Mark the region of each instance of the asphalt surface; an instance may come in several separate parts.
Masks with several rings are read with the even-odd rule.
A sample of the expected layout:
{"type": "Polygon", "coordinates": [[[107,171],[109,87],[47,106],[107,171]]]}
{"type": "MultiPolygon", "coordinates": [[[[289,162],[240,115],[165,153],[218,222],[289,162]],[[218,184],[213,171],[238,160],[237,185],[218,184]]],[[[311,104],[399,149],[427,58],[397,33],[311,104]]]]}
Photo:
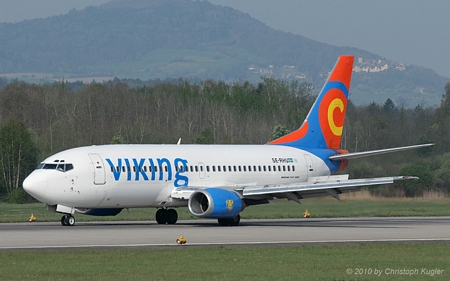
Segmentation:
{"type": "Polygon", "coordinates": [[[242,220],[238,227],[220,227],[216,220],[200,220],[180,221],[174,225],[159,225],[153,221],[101,222],[77,222],[75,226],[61,226],[60,222],[44,223],[0,223],[0,251],[93,249],[180,247],[227,245],[303,245],[388,242],[425,243],[450,243],[450,217],[393,217],[389,218],[349,218],[242,220]],[[187,240],[186,245],[180,246],[175,243],[181,232],[187,240]]]}

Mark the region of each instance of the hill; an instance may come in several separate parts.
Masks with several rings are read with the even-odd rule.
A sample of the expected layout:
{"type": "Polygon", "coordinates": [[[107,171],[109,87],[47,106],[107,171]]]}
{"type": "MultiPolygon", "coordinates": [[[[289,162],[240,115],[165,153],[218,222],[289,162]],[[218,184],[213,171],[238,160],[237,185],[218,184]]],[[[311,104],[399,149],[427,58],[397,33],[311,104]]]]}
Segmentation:
{"type": "Polygon", "coordinates": [[[339,54],[351,54],[360,59],[361,70],[366,65],[373,67],[378,64],[392,66],[380,72],[361,72],[355,74],[352,100],[357,104],[374,101],[381,104],[389,97],[396,102],[412,107],[425,101],[426,106],[439,104],[446,79],[427,69],[408,65],[403,71],[395,68],[396,62],[390,62],[377,55],[351,47],[336,47],[300,36],[275,30],[243,13],[228,7],[214,5],[206,1],[178,0],[122,0],[112,1],[99,7],[89,7],[80,11],[74,10],[64,15],[25,21],[13,24],[7,23],[0,24],[0,73],[8,77],[21,76],[48,77],[53,79],[91,77],[110,77],[147,79],[180,77],[232,81],[239,80],[260,81],[260,76],[272,76],[287,79],[299,79],[320,87],[339,54]]]}

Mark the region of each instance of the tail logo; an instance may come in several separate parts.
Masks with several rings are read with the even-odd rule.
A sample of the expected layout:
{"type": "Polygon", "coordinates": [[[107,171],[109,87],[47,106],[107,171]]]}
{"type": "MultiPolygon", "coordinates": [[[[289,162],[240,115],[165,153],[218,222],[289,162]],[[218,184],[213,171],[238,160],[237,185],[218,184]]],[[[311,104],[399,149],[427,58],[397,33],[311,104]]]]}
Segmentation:
{"type": "MultiPolygon", "coordinates": [[[[340,145],[340,141],[343,131],[344,122],[346,107],[347,99],[345,93],[341,89],[342,85],[341,83],[341,87],[333,87],[327,91],[322,100],[319,109],[319,120],[322,133],[328,148],[337,149],[340,145]]],[[[337,83],[335,82],[330,84],[337,83]]]]}
{"type": "Polygon", "coordinates": [[[332,133],[337,136],[342,136],[343,126],[337,126],[334,120],[334,111],[335,109],[339,109],[341,114],[344,110],[344,105],[342,100],[337,98],[333,100],[329,107],[328,112],[328,120],[332,133]]]}

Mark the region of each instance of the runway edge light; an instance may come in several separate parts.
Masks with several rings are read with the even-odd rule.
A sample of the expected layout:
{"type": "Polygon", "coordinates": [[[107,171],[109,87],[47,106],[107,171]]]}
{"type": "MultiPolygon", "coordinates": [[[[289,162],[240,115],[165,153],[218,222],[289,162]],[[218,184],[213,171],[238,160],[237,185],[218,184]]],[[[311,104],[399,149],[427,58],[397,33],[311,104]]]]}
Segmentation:
{"type": "Polygon", "coordinates": [[[33,212],[29,218],[29,222],[34,222],[38,219],[34,216],[33,212]]]}
{"type": "Polygon", "coordinates": [[[180,245],[186,244],[187,241],[185,237],[183,237],[182,233],[180,233],[180,237],[176,239],[176,243],[180,245]]]}

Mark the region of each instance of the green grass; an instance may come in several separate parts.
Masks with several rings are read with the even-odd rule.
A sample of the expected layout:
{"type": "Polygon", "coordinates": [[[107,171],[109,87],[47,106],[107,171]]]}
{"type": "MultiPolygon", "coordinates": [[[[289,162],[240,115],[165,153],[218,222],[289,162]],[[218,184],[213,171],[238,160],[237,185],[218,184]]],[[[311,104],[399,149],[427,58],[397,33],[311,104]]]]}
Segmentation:
{"type": "Polygon", "coordinates": [[[171,248],[143,250],[57,251],[22,252],[0,252],[0,280],[448,280],[450,276],[450,266],[448,259],[450,244],[365,244],[361,245],[317,246],[267,247],[199,247],[179,246],[171,248]],[[391,270],[411,270],[412,276],[392,272],[391,270]],[[440,269],[431,277],[432,271],[425,270],[440,269]],[[375,276],[375,270],[380,272],[380,276],[375,276]]]}
{"type": "MultiPolygon", "coordinates": [[[[313,218],[324,217],[359,217],[363,216],[374,217],[399,216],[450,216],[449,199],[444,200],[406,199],[374,200],[345,200],[339,201],[332,199],[310,199],[308,200],[303,200],[301,205],[291,201],[281,200],[276,200],[269,204],[248,207],[241,214],[242,219],[281,218],[298,218],[303,217],[303,212],[307,209],[313,218]]],[[[32,204],[14,204],[0,203],[0,222],[26,222],[32,213],[36,216],[38,221],[60,221],[61,214],[46,211],[45,205],[40,203],[32,204]]],[[[124,210],[118,215],[114,217],[95,217],[78,214],[76,217],[77,221],[130,220],[154,220],[156,208],[138,208],[136,209],[124,210]]],[[[187,208],[178,208],[179,220],[195,219],[197,218],[190,214],[187,208]]]]}

